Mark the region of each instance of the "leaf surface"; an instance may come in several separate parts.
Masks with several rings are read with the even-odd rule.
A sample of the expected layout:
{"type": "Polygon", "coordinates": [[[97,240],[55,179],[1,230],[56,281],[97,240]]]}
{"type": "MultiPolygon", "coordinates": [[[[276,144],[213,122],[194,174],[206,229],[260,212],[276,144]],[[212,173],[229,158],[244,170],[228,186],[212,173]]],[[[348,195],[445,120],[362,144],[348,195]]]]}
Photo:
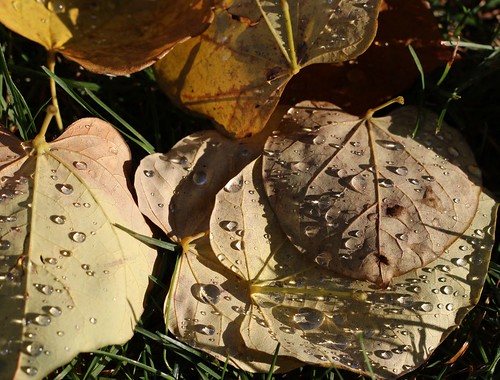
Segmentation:
{"type": "Polygon", "coordinates": [[[202,32],[212,19],[211,0],[177,1],[113,1],[99,2],[77,1],[20,1],[0,0],[0,21],[10,29],[40,44],[49,50],[60,52],[66,57],[77,62],[89,70],[100,73],[123,75],[138,71],[150,65],[163,56],[178,43],[202,32]]]}
{"type": "Polygon", "coordinates": [[[224,186],[229,179],[235,175],[247,164],[260,154],[265,140],[265,136],[256,136],[249,139],[235,140],[228,139],[215,131],[202,131],[186,137],[180,141],[166,154],[159,153],[148,156],[142,160],[136,172],[135,179],[135,187],[137,192],[139,209],[153,222],[169,235],[169,237],[179,242],[182,238],[194,235],[208,230],[210,216],[213,206],[216,193],[224,186]]]}
{"type": "Polygon", "coordinates": [[[125,174],[130,157],[129,149],[121,137],[109,124],[97,119],[81,119],[70,126],[57,140],[43,146],[22,143],[3,129],[0,135],[0,301],[2,312],[2,328],[0,332],[0,371],[6,378],[27,379],[40,379],[81,352],[90,351],[109,344],[122,344],[131,338],[135,326],[142,313],[144,297],[156,253],[112,224],[116,223],[143,234],[151,234],[128,189],[125,174]]]}
{"type": "Polygon", "coordinates": [[[450,331],[458,325],[467,312],[477,301],[484,282],[492,246],[495,204],[492,199],[482,194],[474,220],[464,235],[456,240],[443,255],[431,264],[411,271],[395,279],[389,287],[381,289],[368,282],[344,278],[314,263],[291,244],[283,233],[267,199],[261,177],[261,158],[249,164],[236,178],[243,184],[240,189],[233,191],[222,190],[218,193],[211,221],[211,249],[204,240],[184,254],[174,287],[168,322],[170,330],[182,340],[223,360],[229,355],[231,363],[247,370],[266,371],[270,365],[260,361],[271,358],[278,341],[281,345],[277,363],[282,371],[293,369],[298,363],[289,362],[291,357],[306,363],[344,368],[365,374],[369,372],[360,343],[362,339],[369,362],[377,378],[390,378],[407,373],[423,363],[450,331]]]}
{"type": "Polygon", "coordinates": [[[426,112],[421,115],[420,128],[415,140],[409,137],[416,126],[417,110],[409,107],[399,109],[387,117],[362,119],[348,114],[328,103],[302,102],[290,110],[283,120],[279,131],[267,140],[264,152],[263,177],[269,199],[282,227],[290,239],[299,249],[309,255],[319,264],[351,278],[370,281],[386,287],[392,278],[428,264],[441,255],[468,227],[476,212],[480,191],[480,172],[464,139],[454,129],[444,126],[440,134],[435,135],[436,116],[426,112]]]}
{"type": "Polygon", "coordinates": [[[209,116],[228,133],[238,138],[261,131],[274,109],[287,82],[301,68],[314,63],[345,61],[362,53],[369,45],[374,37],[379,0],[368,0],[364,2],[318,1],[284,1],[236,0],[224,2],[216,12],[214,21],[204,33],[179,46],[155,65],[157,78],[164,91],[176,102],[194,111],[209,116]]]}

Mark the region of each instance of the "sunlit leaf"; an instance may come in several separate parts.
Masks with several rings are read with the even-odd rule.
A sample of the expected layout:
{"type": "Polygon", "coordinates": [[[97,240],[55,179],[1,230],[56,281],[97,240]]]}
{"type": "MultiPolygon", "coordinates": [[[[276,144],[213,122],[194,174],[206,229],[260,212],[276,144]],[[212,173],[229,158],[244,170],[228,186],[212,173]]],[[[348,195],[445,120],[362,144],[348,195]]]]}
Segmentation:
{"type": "Polygon", "coordinates": [[[136,172],[135,179],[135,187],[137,192],[139,208],[148,218],[161,228],[171,237],[178,241],[182,238],[206,231],[209,227],[209,219],[213,207],[215,195],[226,183],[229,179],[235,175],[247,164],[261,153],[265,137],[256,136],[250,139],[236,140],[229,139],[214,131],[203,131],[188,136],[181,140],[166,154],[152,154],[142,160],[136,172]]]}
{"type": "Polygon", "coordinates": [[[132,336],[133,330],[142,313],[144,297],[155,256],[155,252],[112,224],[117,223],[142,234],[152,235],[127,188],[126,173],[131,153],[122,138],[109,124],[97,119],[82,119],[72,124],[55,142],[21,142],[4,130],[0,134],[0,303],[2,326],[0,333],[0,371],[2,378],[39,379],[83,351],[90,351],[106,345],[124,343],[132,336]]]}
{"type": "Polygon", "coordinates": [[[150,65],[163,56],[178,43],[202,32],[209,25],[212,15],[210,0],[176,1],[107,1],[103,2],[54,0],[37,1],[33,0],[0,0],[0,22],[14,31],[42,45],[49,50],[59,52],[90,70],[98,73],[125,74],[138,71],[150,65]]]}
{"type": "MultiPolygon", "coordinates": [[[[482,193],[475,219],[464,235],[455,241],[443,255],[432,263],[393,279],[389,287],[382,289],[370,283],[341,277],[319,266],[295,249],[285,236],[267,200],[261,177],[261,163],[260,158],[246,167],[236,178],[241,187],[232,191],[222,189],[217,196],[211,220],[211,249],[203,240],[184,254],[173,292],[169,316],[169,327],[180,339],[221,359],[229,355],[231,363],[248,370],[265,371],[268,367],[261,360],[270,358],[278,341],[281,346],[277,363],[292,357],[305,363],[349,369],[365,374],[369,373],[360,344],[361,337],[371,367],[377,378],[391,378],[408,372],[423,363],[453,328],[457,326],[470,308],[477,302],[486,274],[492,245],[495,202],[482,193]]],[[[297,363],[288,362],[280,370],[291,370],[297,363]]]]}
{"type": "Polygon", "coordinates": [[[370,44],[375,34],[379,0],[353,1],[284,1],[237,0],[227,1],[216,11],[215,20],[203,34],[177,47],[155,66],[158,81],[166,93],[176,102],[192,110],[213,118],[217,124],[236,137],[241,137],[261,131],[275,107],[286,84],[301,68],[314,63],[345,61],[362,53],[370,44]]]}
{"type": "Polygon", "coordinates": [[[464,232],[477,212],[480,190],[480,172],[466,142],[456,130],[446,126],[436,135],[436,116],[425,112],[420,116],[415,108],[401,108],[385,118],[368,117],[363,119],[347,114],[329,103],[302,102],[290,110],[283,120],[279,131],[269,138],[264,149],[263,173],[266,189],[272,206],[283,229],[298,248],[312,257],[317,263],[341,274],[357,279],[367,280],[386,287],[394,277],[431,263],[438,257],[464,232]],[[415,140],[410,137],[416,125],[416,117],[421,117],[420,129],[415,140]]]}

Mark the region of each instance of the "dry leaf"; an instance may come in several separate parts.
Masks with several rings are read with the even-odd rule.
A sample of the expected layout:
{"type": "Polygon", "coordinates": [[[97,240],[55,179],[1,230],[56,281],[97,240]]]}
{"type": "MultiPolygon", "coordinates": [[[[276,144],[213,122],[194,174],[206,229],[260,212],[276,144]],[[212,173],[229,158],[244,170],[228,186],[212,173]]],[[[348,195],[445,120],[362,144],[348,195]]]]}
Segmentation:
{"type": "Polygon", "coordinates": [[[137,192],[139,209],[153,222],[169,235],[169,237],[179,242],[181,238],[194,235],[206,231],[209,227],[209,219],[212,211],[215,195],[231,177],[235,175],[247,164],[261,153],[265,138],[261,136],[256,136],[250,139],[238,140],[231,140],[214,131],[202,131],[186,137],[180,141],[166,154],[155,154],[148,156],[142,160],[136,172],[135,179],[135,187],[137,192]]]}
{"type": "Polygon", "coordinates": [[[282,371],[293,369],[298,363],[288,361],[292,357],[307,363],[348,369],[365,374],[369,371],[363,355],[363,350],[377,378],[391,378],[408,372],[423,363],[477,301],[486,276],[494,231],[495,202],[482,193],[477,213],[466,233],[452,244],[444,254],[430,265],[412,271],[394,280],[390,287],[381,289],[367,282],[343,278],[315,264],[291,245],[281,230],[263,189],[260,159],[250,164],[230,182],[241,184],[238,188],[231,186],[218,192],[211,220],[211,248],[203,241],[184,252],[173,290],[168,321],[170,330],[182,340],[223,360],[228,356],[231,363],[247,370],[267,371],[277,343],[281,345],[277,362],[282,371]]]}
{"type": "Polygon", "coordinates": [[[130,338],[143,309],[144,296],[155,257],[155,252],[112,224],[117,223],[143,234],[151,234],[128,189],[124,169],[130,159],[130,152],[122,138],[109,124],[97,119],[82,119],[72,124],[56,141],[46,144],[22,143],[3,129],[0,133],[0,298],[3,327],[0,332],[0,372],[4,378],[29,379],[41,379],[57,367],[69,361],[80,352],[93,350],[106,345],[124,343],[130,338]]]}
{"type": "Polygon", "coordinates": [[[361,119],[345,113],[329,103],[302,102],[290,110],[282,122],[279,132],[269,138],[265,146],[263,172],[267,193],[281,226],[295,245],[318,263],[338,273],[356,279],[367,280],[386,287],[394,277],[433,262],[466,230],[475,214],[481,189],[476,183],[480,181],[480,172],[466,143],[457,131],[446,126],[436,135],[436,116],[424,112],[416,141],[409,136],[416,126],[417,110],[411,107],[403,108],[386,117],[361,119]]]}
{"type": "Polygon", "coordinates": [[[213,16],[211,8],[212,0],[176,1],[119,1],[93,2],[78,0],[71,1],[59,0],[30,1],[16,0],[0,0],[0,22],[14,31],[42,45],[48,50],[60,52],[66,57],[77,62],[92,72],[122,75],[138,71],[150,65],[162,57],[178,43],[202,32],[207,28],[213,16]]]}
{"type": "Polygon", "coordinates": [[[203,34],[179,46],[155,66],[157,78],[164,91],[176,102],[190,109],[213,118],[217,124],[236,137],[242,137],[261,131],[274,109],[287,82],[301,68],[314,63],[345,61],[362,53],[370,44],[375,34],[379,0],[367,0],[363,2],[315,1],[284,1],[237,0],[225,2],[216,12],[215,20],[203,34]]]}

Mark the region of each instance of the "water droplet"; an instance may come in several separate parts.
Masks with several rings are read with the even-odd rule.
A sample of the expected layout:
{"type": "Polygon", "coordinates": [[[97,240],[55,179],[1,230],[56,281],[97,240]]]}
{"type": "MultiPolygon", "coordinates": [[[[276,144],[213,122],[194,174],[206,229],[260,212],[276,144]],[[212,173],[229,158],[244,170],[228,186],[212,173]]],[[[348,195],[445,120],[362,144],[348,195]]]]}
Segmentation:
{"type": "Polygon", "coordinates": [[[397,239],[404,241],[407,241],[408,239],[408,235],[404,233],[400,233],[395,235],[397,239]]]}
{"type": "Polygon", "coordinates": [[[432,176],[422,176],[422,179],[426,180],[424,181],[432,182],[434,181],[434,177],[432,176]]]}
{"type": "Polygon", "coordinates": [[[40,355],[43,351],[44,347],[43,344],[36,342],[32,342],[26,346],[26,350],[28,354],[35,357],[40,355]]]}
{"type": "Polygon", "coordinates": [[[395,151],[400,151],[404,150],[404,145],[398,142],[386,140],[376,140],[377,143],[384,148],[395,151]]]}
{"type": "Polygon", "coordinates": [[[323,322],[325,318],[324,313],[318,310],[311,308],[305,307],[299,309],[293,316],[293,321],[303,330],[312,330],[318,328],[323,322]]]}
{"type": "Polygon", "coordinates": [[[451,303],[450,303],[445,306],[446,310],[451,311],[454,309],[454,305],[451,303]]]}
{"type": "Polygon", "coordinates": [[[416,179],[408,179],[409,182],[414,185],[419,185],[419,181],[416,179]]]}
{"type": "Polygon", "coordinates": [[[48,326],[51,322],[51,318],[47,315],[43,314],[39,314],[41,315],[37,315],[34,319],[35,323],[41,326],[48,326]]]}
{"type": "Polygon", "coordinates": [[[236,249],[234,250],[240,251],[244,249],[244,244],[241,240],[238,240],[234,241],[230,244],[231,248],[236,249]]]}
{"type": "Polygon", "coordinates": [[[53,258],[44,258],[44,262],[51,265],[56,265],[58,263],[57,259],[53,258]]]}
{"type": "Polygon", "coordinates": [[[234,221],[222,221],[220,224],[221,228],[222,228],[227,231],[231,231],[229,232],[236,230],[238,226],[238,223],[234,221]]]}
{"type": "Polygon", "coordinates": [[[185,170],[188,166],[189,168],[189,160],[184,156],[179,156],[181,157],[176,157],[169,159],[170,162],[176,164],[178,164],[181,165],[185,170]]]}
{"type": "Polygon", "coordinates": [[[48,311],[50,315],[51,315],[55,317],[59,317],[62,313],[62,311],[59,307],[55,306],[51,306],[48,311]]]}
{"type": "Polygon", "coordinates": [[[83,203],[83,207],[88,208],[90,208],[92,206],[88,203],[83,203]]]}
{"type": "Polygon", "coordinates": [[[97,323],[97,319],[95,317],[91,317],[90,319],[89,317],[89,321],[91,324],[95,324],[97,323]]]}
{"type": "Polygon", "coordinates": [[[308,164],[304,162],[295,162],[290,165],[292,170],[302,172],[307,172],[310,168],[309,164],[308,164]]]}
{"type": "Polygon", "coordinates": [[[394,172],[399,175],[404,176],[406,176],[408,174],[408,170],[407,167],[402,166],[400,167],[395,168],[394,172]]]}
{"type": "Polygon", "coordinates": [[[221,262],[225,260],[227,258],[222,254],[218,254],[217,257],[217,259],[221,262]]]}
{"type": "Polygon", "coordinates": [[[79,170],[83,170],[87,169],[87,164],[85,162],[81,161],[74,161],[73,164],[74,167],[79,170]]]}
{"type": "Polygon", "coordinates": [[[86,239],[86,234],[82,232],[73,232],[69,234],[70,239],[78,243],[81,243],[85,241],[86,239]]]}
{"type": "Polygon", "coordinates": [[[433,306],[431,303],[427,302],[418,302],[413,305],[413,309],[417,311],[420,311],[429,312],[433,310],[433,306]]]}
{"type": "Polygon", "coordinates": [[[62,13],[63,13],[66,11],[66,7],[65,0],[52,0],[47,3],[47,8],[52,11],[52,12],[57,14],[62,13]]]}
{"type": "Polygon", "coordinates": [[[57,189],[58,190],[65,195],[70,195],[73,191],[73,186],[70,184],[57,184],[55,185],[57,189]]]}
{"type": "Polygon", "coordinates": [[[22,367],[23,370],[27,375],[32,376],[36,376],[38,373],[38,369],[35,367],[30,366],[29,366],[22,367]]]}
{"type": "Polygon", "coordinates": [[[484,236],[484,232],[480,229],[475,229],[474,232],[474,234],[481,238],[485,237],[484,236]]]}
{"type": "Polygon", "coordinates": [[[449,295],[453,293],[453,288],[451,286],[447,285],[448,286],[444,286],[440,288],[440,289],[443,294],[449,295]]]}
{"type": "Polygon", "coordinates": [[[149,178],[154,177],[155,173],[153,170],[144,170],[143,172],[145,176],[149,178]]]}
{"type": "Polygon", "coordinates": [[[314,145],[319,145],[323,144],[326,140],[325,136],[319,134],[312,140],[314,145]]]}
{"type": "Polygon", "coordinates": [[[50,220],[55,223],[61,225],[65,223],[66,219],[66,217],[62,215],[52,215],[51,217],[50,215],[50,220]]]}
{"type": "Polygon", "coordinates": [[[56,334],[61,337],[62,336],[64,336],[64,332],[62,331],[57,331],[57,333],[56,334]]]}
{"type": "Polygon", "coordinates": [[[320,227],[316,225],[306,225],[304,229],[304,233],[307,237],[312,238],[316,236],[320,229],[320,227]]]}
{"type": "Polygon", "coordinates": [[[6,250],[10,248],[11,247],[11,243],[9,241],[5,240],[0,240],[0,250],[6,250]]]}
{"type": "Polygon", "coordinates": [[[54,291],[54,289],[52,285],[41,285],[40,283],[39,287],[37,287],[40,292],[46,295],[51,295],[54,291]]]}
{"type": "Polygon", "coordinates": [[[85,270],[89,270],[90,269],[90,265],[86,264],[82,264],[81,267],[81,268],[85,270]]]}
{"type": "Polygon", "coordinates": [[[394,186],[394,182],[391,179],[385,178],[381,179],[379,179],[378,182],[381,187],[387,188],[391,188],[394,186]]]}
{"type": "Polygon", "coordinates": [[[71,256],[72,252],[68,250],[60,250],[60,252],[61,256],[65,257],[69,257],[71,256]]]}
{"type": "Polygon", "coordinates": [[[452,259],[452,263],[453,263],[458,266],[462,266],[462,267],[467,265],[467,261],[465,259],[461,258],[455,258],[457,259],[452,259]]]}
{"type": "Polygon", "coordinates": [[[377,350],[374,352],[377,357],[384,359],[391,359],[393,356],[393,352],[389,351],[381,350],[377,350]]]}
{"type": "Polygon", "coordinates": [[[243,178],[240,174],[239,176],[235,177],[228,182],[224,187],[224,190],[227,192],[234,193],[240,191],[243,186],[243,178]]]}
{"type": "Polygon", "coordinates": [[[199,332],[205,335],[210,336],[214,335],[215,333],[215,327],[212,325],[206,325],[200,327],[199,332]]]}
{"type": "Polygon", "coordinates": [[[198,291],[197,298],[201,301],[207,304],[216,304],[219,302],[221,293],[220,289],[216,286],[212,284],[207,284],[205,285],[200,285],[198,289],[198,291]]]}
{"type": "Polygon", "coordinates": [[[96,272],[90,270],[86,271],[86,274],[91,277],[92,277],[96,274],[94,273],[96,272]]]}
{"type": "Polygon", "coordinates": [[[206,183],[207,183],[208,178],[205,172],[203,171],[198,171],[193,173],[192,178],[193,183],[200,186],[205,184],[206,183]]]}

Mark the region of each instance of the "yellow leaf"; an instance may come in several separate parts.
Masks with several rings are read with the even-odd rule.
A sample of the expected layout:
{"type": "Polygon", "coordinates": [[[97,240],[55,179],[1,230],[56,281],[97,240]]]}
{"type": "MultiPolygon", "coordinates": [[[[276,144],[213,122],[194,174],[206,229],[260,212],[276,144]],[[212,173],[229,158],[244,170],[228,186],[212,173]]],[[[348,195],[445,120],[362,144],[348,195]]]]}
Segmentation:
{"type": "Polygon", "coordinates": [[[208,25],[212,18],[211,1],[207,0],[180,1],[111,1],[101,2],[54,0],[35,1],[15,0],[0,0],[0,22],[14,31],[40,44],[49,50],[59,52],[93,72],[121,75],[138,71],[150,65],[162,57],[178,43],[202,32],[208,25]]]}
{"type": "Polygon", "coordinates": [[[82,119],[72,124],[56,141],[47,144],[21,143],[2,128],[0,135],[0,297],[3,327],[0,332],[0,367],[3,378],[40,379],[81,352],[90,351],[109,344],[122,344],[131,337],[135,326],[142,313],[144,297],[155,256],[155,252],[113,225],[117,223],[142,234],[151,234],[127,187],[124,166],[130,159],[129,149],[121,137],[109,124],[97,119],[82,119]]]}
{"type": "Polygon", "coordinates": [[[314,63],[345,61],[362,53],[370,44],[375,34],[379,0],[370,0],[360,3],[353,1],[290,1],[282,0],[264,1],[256,0],[248,1],[237,0],[225,2],[216,12],[214,22],[203,34],[179,46],[154,66],[158,81],[171,99],[189,109],[209,116],[228,133],[236,137],[242,137],[256,133],[262,130],[274,109],[287,82],[301,68],[314,63]]]}
{"type": "Polygon", "coordinates": [[[433,262],[467,229],[476,213],[480,192],[480,174],[471,151],[466,142],[456,130],[444,125],[439,134],[435,134],[437,116],[422,111],[420,127],[416,139],[409,137],[415,128],[418,111],[410,107],[400,108],[387,117],[361,119],[346,113],[329,103],[305,101],[293,107],[282,121],[279,132],[269,138],[264,149],[263,171],[264,181],[270,202],[284,231],[299,250],[309,255],[318,264],[350,278],[370,281],[382,286],[388,285],[392,278],[433,262]]]}

